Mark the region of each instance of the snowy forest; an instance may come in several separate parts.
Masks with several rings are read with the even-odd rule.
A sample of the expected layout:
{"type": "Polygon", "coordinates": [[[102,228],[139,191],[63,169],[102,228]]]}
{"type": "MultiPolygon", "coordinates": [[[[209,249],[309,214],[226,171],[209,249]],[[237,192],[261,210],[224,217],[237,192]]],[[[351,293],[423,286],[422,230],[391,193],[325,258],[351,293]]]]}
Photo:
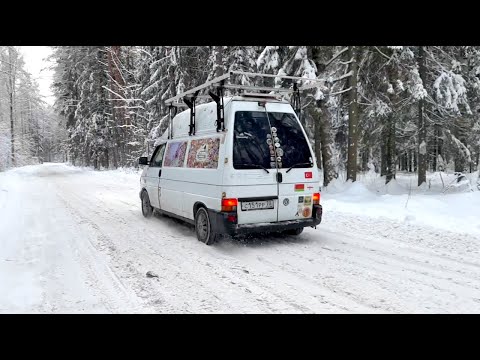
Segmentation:
{"type": "Polygon", "coordinates": [[[62,161],[66,160],[67,131],[64,120],[43,100],[39,92],[38,84],[25,69],[25,64],[21,53],[14,46],[0,46],[0,172],[11,167],[35,164],[44,161],[62,161]]]}
{"type": "MultiPolygon", "coordinates": [[[[480,313],[480,46],[200,46],[0,46],[0,314],[9,313],[261,314],[360,314],[480,313]],[[183,113],[170,141],[152,156],[170,122],[171,101],[181,99],[191,105],[184,93],[205,84],[196,104],[217,100],[242,94],[251,102],[227,105],[226,134],[217,133],[214,124],[222,131],[222,109],[214,104],[198,107],[196,131],[191,113],[183,113]],[[315,155],[313,159],[293,111],[297,111],[315,155]],[[216,95],[207,87],[219,79],[227,79],[216,95]],[[287,104],[267,104],[273,96],[284,99],[287,104]],[[219,175],[214,169],[238,170],[219,175]],[[287,167],[286,154],[296,156],[287,167]],[[195,135],[186,141],[187,128],[195,135]]],[[[291,25],[269,30],[259,21],[252,28],[258,34],[329,37],[343,29],[314,20],[315,31],[307,32],[285,17],[291,25]]],[[[110,34],[133,33],[131,25],[106,27],[103,16],[94,33],[107,29],[110,34]]],[[[432,33],[453,30],[457,37],[475,34],[435,25],[432,33]]],[[[204,29],[202,37],[234,34],[204,29]]],[[[378,21],[374,26],[390,38],[395,35],[378,21]]],[[[368,21],[357,15],[359,33],[368,21]]],[[[394,24],[405,32],[405,17],[394,24]]],[[[58,20],[49,22],[59,35],[58,20]]],[[[317,7],[315,15],[332,15],[317,7]]],[[[239,24],[243,34],[245,11],[239,24]]],[[[162,36],[164,26],[151,36],[162,36]]],[[[100,17],[89,9],[90,19],[100,17]]],[[[418,22],[409,27],[418,33],[418,22]]],[[[70,40],[74,32],[64,32],[70,40]]]]}
{"type": "MultiPolygon", "coordinates": [[[[427,172],[438,171],[474,172],[478,169],[480,150],[480,47],[470,46],[151,46],[53,46],[54,76],[53,89],[56,100],[52,110],[39,97],[37,85],[23,69],[22,58],[13,47],[2,46],[0,50],[0,169],[44,161],[67,161],[76,166],[91,166],[96,169],[135,167],[140,156],[152,154],[154,141],[167,127],[168,110],[164,100],[231,70],[324,79],[323,85],[303,92],[301,119],[315,152],[325,186],[340,174],[346,174],[345,178],[355,181],[358,173],[374,170],[389,183],[399,171],[418,174],[418,185],[425,183],[427,172]]],[[[253,85],[249,77],[236,79],[243,85],[286,86],[272,79],[257,78],[253,85]]]]}

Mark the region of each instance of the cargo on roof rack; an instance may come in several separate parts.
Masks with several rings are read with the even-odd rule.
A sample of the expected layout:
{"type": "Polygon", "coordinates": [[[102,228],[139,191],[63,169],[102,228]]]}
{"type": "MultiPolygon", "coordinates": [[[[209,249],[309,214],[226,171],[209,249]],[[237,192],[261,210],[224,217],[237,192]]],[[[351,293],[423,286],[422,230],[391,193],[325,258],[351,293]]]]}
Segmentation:
{"type": "MultiPolygon", "coordinates": [[[[281,93],[285,94],[290,93],[294,93],[291,100],[294,110],[300,118],[301,111],[300,91],[313,88],[320,85],[325,80],[293,76],[256,73],[239,71],[232,71],[208,81],[203,84],[186,91],[166,100],[165,104],[169,106],[169,132],[168,138],[171,139],[172,120],[177,111],[177,107],[189,107],[191,112],[190,115],[189,135],[195,135],[195,112],[196,100],[201,98],[210,97],[217,103],[217,131],[225,131],[224,122],[224,103],[223,101],[225,89],[233,89],[247,91],[258,91],[255,97],[271,97],[281,93]],[[270,78],[294,80],[292,87],[275,87],[251,86],[230,83],[233,75],[241,75],[249,77],[265,77],[270,78]],[[199,93],[203,90],[209,90],[208,95],[199,93]],[[268,90],[268,94],[258,92],[268,90]],[[301,87],[297,82],[304,82],[301,87]]],[[[242,96],[254,96],[249,93],[243,92],[242,96]]]]}

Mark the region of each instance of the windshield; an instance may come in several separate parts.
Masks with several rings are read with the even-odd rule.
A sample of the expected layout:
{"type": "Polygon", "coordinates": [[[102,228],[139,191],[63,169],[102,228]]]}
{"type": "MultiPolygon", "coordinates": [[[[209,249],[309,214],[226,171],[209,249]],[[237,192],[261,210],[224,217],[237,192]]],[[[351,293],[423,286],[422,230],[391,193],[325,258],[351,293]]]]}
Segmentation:
{"type": "Polygon", "coordinates": [[[297,167],[313,167],[312,156],[306,139],[299,123],[293,114],[288,113],[268,112],[268,118],[266,112],[244,111],[235,112],[234,135],[233,163],[234,169],[257,169],[261,166],[267,169],[282,168],[289,168],[297,164],[304,164],[297,167]]]}

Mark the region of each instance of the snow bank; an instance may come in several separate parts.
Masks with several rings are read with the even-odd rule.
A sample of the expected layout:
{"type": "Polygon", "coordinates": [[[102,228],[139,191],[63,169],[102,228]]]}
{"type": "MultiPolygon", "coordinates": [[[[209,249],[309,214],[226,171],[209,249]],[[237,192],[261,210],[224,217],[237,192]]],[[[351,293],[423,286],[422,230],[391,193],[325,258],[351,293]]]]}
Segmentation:
{"type": "Polygon", "coordinates": [[[17,175],[22,176],[31,176],[29,175],[43,176],[64,175],[70,173],[78,173],[86,170],[82,168],[73,166],[62,163],[47,163],[43,163],[48,166],[29,165],[11,169],[10,172],[17,175]]]}
{"type": "Polygon", "coordinates": [[[327,194],[336,194],[336,198],[341,199],[345,201],[352,202],[356,202],[368,200],[372,200],[377,196],[369,190],[364,184],[358,181],[354,182],[350,181],[345,182],[341,179],[335,179],[330,183],[328,187],[323,188],[323,192],[327,194]]]}
{"type": "Polygon", "coordinates": [[[387,194],[396,195],[401,195],[406,193],[409,191],[405,187],[400,185],[398,181],[396,179],[392,179],[389,183],[385,185],[385,189],[387,194]]]}
{"type": "Polygon", "coordinates": [[[386,186],[387,194],[374,194],[361,183],[346,184],[343,189],[337,184],[334,192],[329,188],[322,193],[322,202],[326,217],[329,210],[378,218],[384,217],[401,222],[408,222],[417,223],[456,232],[480,235],[480,191],[449,194],[428,193],[427,185],[423,187],[426,194],[405,195],[406,189],[395,181],[386,186]]]}
{"type": "Polygon", "coordinates": [[[328,217],[329,211],[333,211],[379,218],[388,218],[402,223],[409,222],[461,233],[480,235],[480,192],[477,188],[478,171],[470,174],[462,174],[466,177],[458,182],[458,174],[441,172],[427,173],[427,182],[417,187],[417,176],[413,173],[397,173],[397,177],[385,185],[385,177],[381,177],[373,171],[358,174],[356,182],[345,181],[342,173],[339,178],[332,181],[329,186],[322,189],[322,201],[325,217],[328,217]]]}

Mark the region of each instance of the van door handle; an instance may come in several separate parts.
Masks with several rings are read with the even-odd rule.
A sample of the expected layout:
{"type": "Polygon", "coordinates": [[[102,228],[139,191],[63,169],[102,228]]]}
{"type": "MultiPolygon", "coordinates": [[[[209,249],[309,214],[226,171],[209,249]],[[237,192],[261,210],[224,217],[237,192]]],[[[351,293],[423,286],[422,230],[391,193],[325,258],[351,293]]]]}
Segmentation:
{"type": "Polygon", "coordinates": [[[160,168],[158,176],[161,177],[161,174],[162,170],[160,168]]]}
{"type": "Polygon", "coordinates": [[[283,179],[283,177],[282,173],[278,172],[277,172],[276,176],[277,180],[278,183],[282,183],[283,179]]]}

